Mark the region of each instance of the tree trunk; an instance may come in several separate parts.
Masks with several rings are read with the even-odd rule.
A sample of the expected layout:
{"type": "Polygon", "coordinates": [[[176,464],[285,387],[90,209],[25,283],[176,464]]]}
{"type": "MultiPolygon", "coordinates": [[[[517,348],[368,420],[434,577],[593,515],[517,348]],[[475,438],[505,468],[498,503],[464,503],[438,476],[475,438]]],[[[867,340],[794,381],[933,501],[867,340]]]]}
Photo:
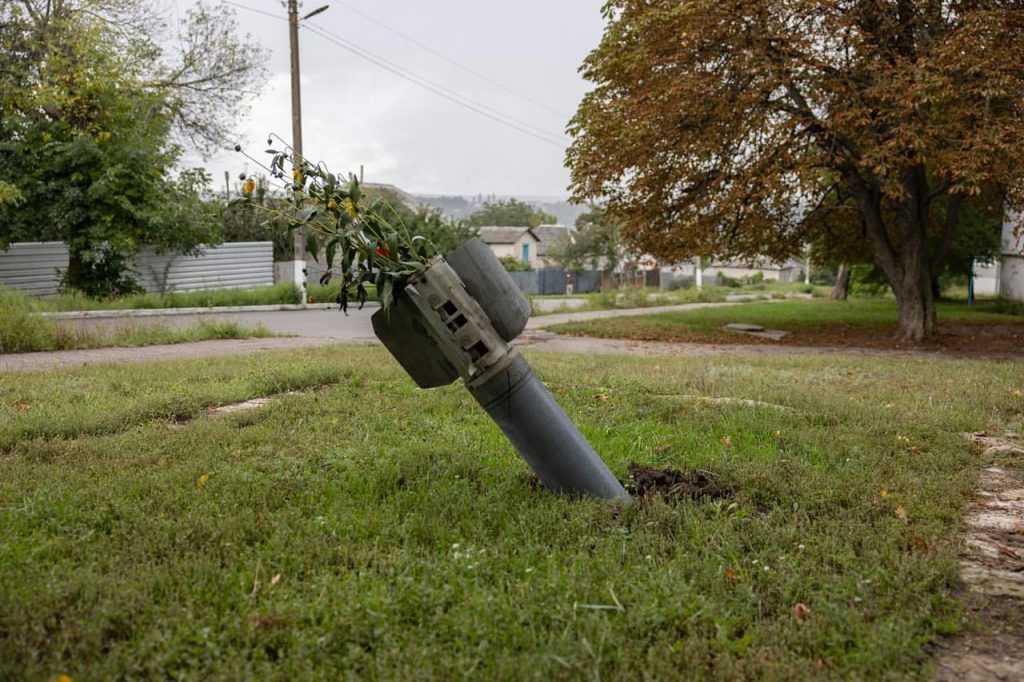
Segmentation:
{"type": "Polygon", "coordinates": [[[850,269],[845,263],[841,263],[839,266],[835,285],[830,295],[830,299],[835,300],[846,300],[848,296],[850,277],[850,269]]]}
{"type": "Polygon", "coordinates": [[[935,333],[937,325],[935,302],[932,290],[931,279],[927,263],[919,261],[915,263],[913,258],[905,258],[901,269],[905,275],[890,284],[896,297],[898,308],[898,321],[897,340],[902,343],[920,344],[935,333]]]}

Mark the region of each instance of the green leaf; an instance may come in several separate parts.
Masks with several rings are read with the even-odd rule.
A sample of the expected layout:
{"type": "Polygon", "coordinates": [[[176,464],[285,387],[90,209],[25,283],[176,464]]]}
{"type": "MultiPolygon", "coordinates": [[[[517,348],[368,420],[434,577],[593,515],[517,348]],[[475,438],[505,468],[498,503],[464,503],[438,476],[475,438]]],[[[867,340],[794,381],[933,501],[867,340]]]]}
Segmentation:
{"type": "Polygon", "coordinates": [[[315,233],[309,233],[306,237],[306,248],[307,252],[313,255],[315,261],[319,263],[319,241],[318,241],[315,233]]]}
{"type": "Polygon", "coordinates": [[[379,297],[382,307],[385,309],[389,308],[393,301],[394,280],[388,277],[383,283],[383,285],[380,291],[379,297]]]}
{"type": "Polygon", "coordinates": [[[333,238],[327,242],[325,253],[325,264],[327,268],[331,268],[333,266],[336,249],[338,245],[338,238],[333,238]]]}

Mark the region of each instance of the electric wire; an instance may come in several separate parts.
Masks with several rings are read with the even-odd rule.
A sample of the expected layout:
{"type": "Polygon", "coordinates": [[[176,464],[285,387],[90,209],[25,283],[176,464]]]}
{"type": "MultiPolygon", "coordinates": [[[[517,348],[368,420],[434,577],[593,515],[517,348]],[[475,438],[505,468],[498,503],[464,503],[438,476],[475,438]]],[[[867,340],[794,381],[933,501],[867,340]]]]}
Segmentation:
{"type": "MultiPolygon", "coordinates": [[[[397,76],[452,102],[470,111],[557,148],[564,149],[568,141],[566,137],[546,131],[514,117],[502,113],[440,84],[434,82],[359,46],[330,31],[310,22],[304,27],[322,39],[386,70],[397,76]]],[[[255,8],[230,0],[221,0],[226,4],[282,21],[288,22],[288,17],[255,8]]]]}
{"type": "Polygon", "coordinates": [[[392,27],[370,15],[340,0],[333,0],[334,4],[338,5],[393,34],[433,55],[492,85],[518,97],[534,105],[568,120],[570,114],[555,109],[546,104],[491,77],[451,57],[392,27]]]}

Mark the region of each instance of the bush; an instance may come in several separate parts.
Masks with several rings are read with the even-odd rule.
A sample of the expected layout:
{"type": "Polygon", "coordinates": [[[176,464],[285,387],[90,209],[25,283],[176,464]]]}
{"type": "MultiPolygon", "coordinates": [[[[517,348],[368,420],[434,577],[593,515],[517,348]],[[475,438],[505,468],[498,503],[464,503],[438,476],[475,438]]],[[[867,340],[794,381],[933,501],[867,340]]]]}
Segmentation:
{"type": "Polygon", "coordinates": [[[205,290],[190,292],[172,292],[163,294],[149,293],[126,296],[102,298],[92,298],[77,292],[70,292],[57,297],[34,299],[29,299],[28,304],[32,310],[53,311],[108,310],[209,307],[252,305],[294,304],[300,301],[298,289],[292,283],[281,283],[276,285],[243,289],[205,290]]]}
{"type": "Polygon", "coordinates": [[[533,271],[533,267],[529,263],[525,263],[512,257],[507,256],[500,258],[500,260],[505,269],[510,272],[529,271],[533,271]]]}
{"type": "Polygon", "coordinates": [[[717,272],[717,285],[729,288],[742,288],[742,283],[740,279],[728,276],[721,272],[717,272]]]}
{"type": "Polygon", "coordinates": [[[17,291],[0,286],[0,353],[8,353],[27,352],[52,346],[57,330],[56,326],[52,321],[33,315],[31,301],[28,297],[17,291]]]}
{"type": "Polygon", "coordinates": [[[861,296],[881,296],[892,292],[882,273],[873,265],[858,264],[851,266],[850,272],[849,293],[861,296]]]}

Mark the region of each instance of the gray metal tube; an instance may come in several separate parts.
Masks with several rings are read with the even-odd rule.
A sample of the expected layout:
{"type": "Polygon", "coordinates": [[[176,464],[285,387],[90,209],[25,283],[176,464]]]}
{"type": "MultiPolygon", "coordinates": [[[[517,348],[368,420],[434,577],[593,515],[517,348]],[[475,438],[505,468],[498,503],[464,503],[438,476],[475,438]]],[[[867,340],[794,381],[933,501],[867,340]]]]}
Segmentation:
{"type": "Polygon", "coordinates": [[[625,498],[628,494],[534,373],[524,358],[516,353],[514,358],[506,367],[478,384],[474,382],[466,384],[471,393],[496,423],[547,488],[557,492],[576,494],[587,494],[607,499],[625,498]]]}

